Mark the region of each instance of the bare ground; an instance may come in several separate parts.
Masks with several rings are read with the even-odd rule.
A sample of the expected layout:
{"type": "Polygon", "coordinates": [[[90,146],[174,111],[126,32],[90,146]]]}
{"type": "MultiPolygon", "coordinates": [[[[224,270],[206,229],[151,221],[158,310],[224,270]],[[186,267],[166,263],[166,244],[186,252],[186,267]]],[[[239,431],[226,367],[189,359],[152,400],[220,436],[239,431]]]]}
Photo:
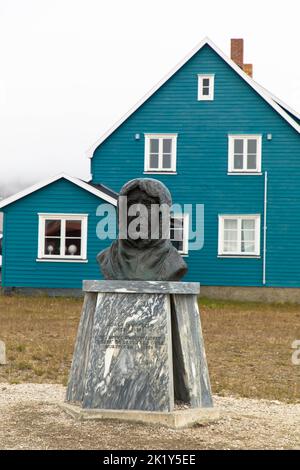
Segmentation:
{"type": "Polygon", "coordinates": [[[300,449],[300,404],[288,404],[277,401],[215,396],[215,405],[221,410],[221,420],[204,426],[197,426],[189,429],[175,430],[157,426],[147,426],[109,421],[101,422],[77,422],[58,407],[64,398],[65,389],[62,385],[48,384],[23,384],[13,385],[0,383],[0,449],[132,449],[236,449],[300,449]]]}
{"type": "Polygon", "coordinates": [[[0,449],[215,449],[300,449],[300,368],[291,363],[292,341],[300,338],[300,305],[288,305],[214,301],[201,299],[201,315],[212,388],[215,395],[215,405],[221,409],[221,418],[218,422],[183,430],[172,430],[165,428],[112,422],[76,422],[59,408],[58,404],[63,401],[66,383],[71,363],[77,327],[83,299],[63,299],[43,297],[8,297],[0,295],[0,339],[6,342],[9,365],[0,367],[0,449]]]}

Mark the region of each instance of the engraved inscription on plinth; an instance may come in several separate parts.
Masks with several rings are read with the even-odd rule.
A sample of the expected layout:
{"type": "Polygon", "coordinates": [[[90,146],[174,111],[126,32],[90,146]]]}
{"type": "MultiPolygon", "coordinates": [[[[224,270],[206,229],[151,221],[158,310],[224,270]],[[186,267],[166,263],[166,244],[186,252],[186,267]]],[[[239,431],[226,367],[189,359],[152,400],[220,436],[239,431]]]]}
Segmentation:
{"type": "Polygon", "coordinates": [[[170,297],[163,294],[141,294],[137,295],[128,293],[99,293],[95,312],[93,329],[85,380],[85,389],[83,397],[83,408],[147,410],[152,411],[171,411],[174,406],[174,398],[172,372],[172,348],[170,306],[170,297]]]}

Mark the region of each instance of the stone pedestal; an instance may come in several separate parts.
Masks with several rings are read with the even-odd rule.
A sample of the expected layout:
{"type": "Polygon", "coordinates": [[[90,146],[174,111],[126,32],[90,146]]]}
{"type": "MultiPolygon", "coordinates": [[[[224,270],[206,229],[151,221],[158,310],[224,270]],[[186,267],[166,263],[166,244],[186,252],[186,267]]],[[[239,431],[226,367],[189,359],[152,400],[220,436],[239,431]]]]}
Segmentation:
{"type": "Polygon", "coordinates": [[[199,283],[147,281],[84,281],[85,298],[75,348],[66,397],[67,402],[79,402],[83,410],[138,410],[144,412],[156,412],[167,413],[174,412],[175,402],[179,401],[188,404],[190,409],[209,408],[213,405],[197,300],[200,288],[199,283]]]}

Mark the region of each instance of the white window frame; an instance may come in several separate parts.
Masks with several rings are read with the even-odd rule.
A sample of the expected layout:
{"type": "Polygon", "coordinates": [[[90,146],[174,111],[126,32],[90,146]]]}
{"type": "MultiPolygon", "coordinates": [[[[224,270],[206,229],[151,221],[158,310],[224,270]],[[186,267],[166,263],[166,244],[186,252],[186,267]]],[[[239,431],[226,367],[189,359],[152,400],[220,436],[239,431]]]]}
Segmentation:
{"type": "Polygon", "coordinates": [[[145,144],[144,167],[144,171],[150,173],[162,173],[171,174],[176,172],[177,154],[177,138],[178,134],[145,134],[145,144]],[[159,161],[158,168],[150,168],[150,139],[158,139],[159,141],[159,156],[158,154],[159,161]],[[167,169],[162,167],[163,153],[163,139],[171,139],[172,141],[171,166],[171,167],[167,169]]]}
{"type": "Polygon", "coordinates": [[[87,261],[87,230],[88,214],[68,214],[54,213],[38,213],[39,220],[38,239],[38,260],[57,261],[87,261]],[[81,255],[68,255],[62,254],[62,250],[64,249],[65,245],[65,229],[67,220],[77,220],[81,221],[81,255]],[[61,255],[50,255],[44,253],[45,239],[45,220],[61,220],[61,255]]]}
{"type": "Polygon", "coordinates": [[[218,255],[224,257],[260,257],[260,246],[261,224],[261,218],[260,214],[244,214],[240,215],[234,214],[229,215],[219,215],[218,234],[218,255]],[[236,219],[238,222],[238,245],[240,248],[238,251],[232,252],[224,251],[224,219],[236,219]],[[255,220],[255,252],[242,252],[241,249],[241,221],[246,219],[247,220],[255,220]]]}
{"type": "Polygon", "coordinates": [[[228,173],[237,174],[261,174],[262,147],[262,134],[228,134],[228,173]],[[247,145],[246,143],[249,139],[257,141],[256,169],[247,169],[247,145]],[[234,140],[244,140],[243,149],[243,169],[234,169],[234,140]]]}
{"type": "Polygon", "coordinates": [[[210,101],[214,100],[214,87],[215,75],[213,74],[198,74],[198,101],[210,101]],[[203,91],[203,80],[205,79],[209,79],[209,94],[204,96],[203,91]]]}
{"type": "Polygon", "coordinates": [[[188,255],[189,245],[189,214],[177,214],[175,213],[170,215],[173,220],[174,218],[179,219],[183,219],[183,249],[177,251],[182,255],[188,255]]]}

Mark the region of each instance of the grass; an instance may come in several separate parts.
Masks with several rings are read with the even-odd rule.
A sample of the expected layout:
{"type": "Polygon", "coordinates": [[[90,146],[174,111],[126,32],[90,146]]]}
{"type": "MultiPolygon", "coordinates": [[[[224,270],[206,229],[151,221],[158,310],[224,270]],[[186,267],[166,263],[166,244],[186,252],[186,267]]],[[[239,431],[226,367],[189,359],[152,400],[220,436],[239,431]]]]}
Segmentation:
{"type": "Polygon", "coordinates": [[[10,383],[31,382],[40,383],[49,382],[66,384],[71,363],[75,338],[82,305],[82,299],[57,298],[42,297],[0,296],[0,339],[6,342],[8,365],[4,367],[0,365],[0,381],[6,381],[10,383]]]}
{"type": "MultiPolygon", "coordinates": [[[[213,392],[222,395],[236,395],[254,398],[262,398],[292,402],[300,402],[300,366],[292,365],[291,359],[292,351],[291,344],[296,339],[300,339],[300,306],[285,304],[268,304],[245,302],[214,301],[206,299],[201,299],[201,315],[207,355],[213,392]]],[[[11,383],[30,382],[43,383],[47,382],[66,384],[72,357],[74,343],[82,305],[82,299],[75,299],[40,297],[0,296],[0,339],[6,342],[9,365],[0,367],[0,380],[11,383]]]]}
{"type": "Polygon", "coordinates": [[[293,341],[300,338],[300,305],[284,304],[267,304],[252,302],[226,302],[203,299],[201,303],[201,314],[203,326],[206,350],[213,391],[221,395],[233,394],[251,398],[262,398],[292,402],[300,402],[300,366],[293,365],[291,359],[293,350],[291,346],[293,341]]]}

